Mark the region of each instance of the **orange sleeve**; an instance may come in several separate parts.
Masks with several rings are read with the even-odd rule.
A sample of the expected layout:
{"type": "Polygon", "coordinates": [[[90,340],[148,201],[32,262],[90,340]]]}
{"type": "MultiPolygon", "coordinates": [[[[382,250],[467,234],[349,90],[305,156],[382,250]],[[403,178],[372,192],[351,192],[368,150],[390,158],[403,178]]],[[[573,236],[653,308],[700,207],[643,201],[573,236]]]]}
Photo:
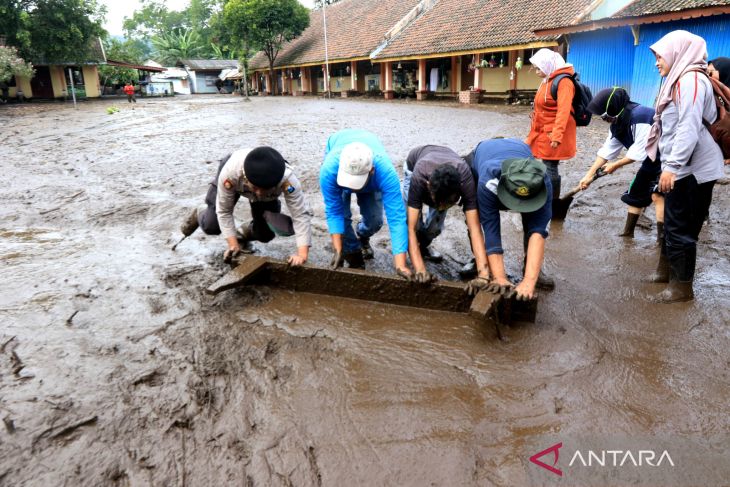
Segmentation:
{"type": "Polygon", "coordinates": [[[572,104],[575,92],[575,87],[572,81],[564,77],[558,84],[557,113],[550,138],[551,142],[556,141],[561,143],[568,123],[571,116],[572,104]]]}

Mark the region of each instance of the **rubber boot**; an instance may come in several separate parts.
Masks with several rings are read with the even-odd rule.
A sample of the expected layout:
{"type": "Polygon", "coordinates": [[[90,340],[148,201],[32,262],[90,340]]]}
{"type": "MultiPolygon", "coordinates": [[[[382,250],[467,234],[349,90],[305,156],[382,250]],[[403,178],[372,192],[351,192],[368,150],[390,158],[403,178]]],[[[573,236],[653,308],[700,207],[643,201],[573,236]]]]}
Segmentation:
{"type": "Polygon", "coordinates": [[[634,231],[639,218],[640,214],[627,213],[627,217],[623,231],[618,236],[633,238],[634,236],[634,231]]]}
{"type": "Polygon", "coordinates": [[[459,270],[459,274],[462,279],[467,280],[475,278],[478,274],[476,264],[475,258],[473,258],[468,262],[459,270]]]}
{"type": "Polygon", "coordinates": [[[345,254],[344,259],[348,264],[349,268],[361,269],[365,268],[364,256],[362,250],[358,250],[353,252],[345,254]]]}
{"type": "Polygon", "coordinates": [[[670,279],[670,268],[669,261],[664,253],[662,252],[659,257],[659,261],[656,269],[654,273],[649,277],[649,281],[655,283],[668,283],[670,279]]]}
{"type": "Polygon", "coordinates": [[[180,229],[183,235],[187,237],[196,231],[199,226],[198,217],[198,211],[196,207],[192,212],[186,219],[181,226],[180,229]]]}
{"type": "Polygon", "coordinates": [[[255,250],[252,244],[253,236],[253,222],[246,225],[242,225],[237,231],[236,236],[242,253],[248,254],[252,254],[255,250]]]}
{"type": "Polygon", "coordinates": [[[365,260],[370,260],[374,258],[374,252],[371,246],[369,237],[359,237],[358,235],[358,239],[362,247],[362,255],[365,260]]]}
{"type": "Polygon", "coordinates": [[[696,247],[686,249],[676,257],[670,260],[670,277],[668,285],[662,292],[655,296],[654,301],[660,303],[686,302],[694,299],[693,288],[693,281],[696,258],[696,247]]]}
{"type": "Polygon", "coordinates": [[[657,222],[657,237],[656,241],[658,246],[663,246],[665,237],[664,234],[664,223],[662,222],[657,222]]]}
{"type": "Polygon", "coordinates": [[[439,263],[443,261],[443,255],[440,253],[428,247],[420,247],[421,254],[423,259],[427,261],[435,263],[439,263]]]}
{"type": "Polygon", "coordinates": [[[654,297],[654,302],[665,304],[690,301],[694,299],[693,288],[693,281],[688,281],[670,280],[666,288],[660,293],[654,297]]]}

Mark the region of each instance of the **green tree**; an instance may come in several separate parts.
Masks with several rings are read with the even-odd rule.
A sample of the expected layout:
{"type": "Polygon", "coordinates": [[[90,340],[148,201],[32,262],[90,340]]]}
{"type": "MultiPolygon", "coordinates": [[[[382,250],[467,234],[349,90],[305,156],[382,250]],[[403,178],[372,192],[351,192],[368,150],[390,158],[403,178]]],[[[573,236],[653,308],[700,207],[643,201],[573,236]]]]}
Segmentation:
{"type": "MultiPolygon", "coordinates": [[[[123,41],[113,38],[104,39],[104,47],[106,54],[108,60],[119,61],[134,64],[141,64],[149,57],[149,48],[144,41],[131,39],[126,39],[123,41]]],[[[99,72],[102,86],[110,86],[138,80],[139,76],[137,71],[133,69],[109,65],[103,65],[99,67],[99,72]]]]}
{"type": "Polygon", "coordinates": [[[93,40],[105,34],[102,24],[104,19],[105,9],[97,4],[96,0],[41,0],[34,2],[28,2],[28,16],[29,46],[22,48],[26,57],[32,60],[50,63],[77,62],[87,61],[91,52],[93,40]]]}
{"type": "Polygon", "coordinates": [[[153,0],[140,10],[135,11],[130,19],[125,17],[123,22],[123,26],[127,38],[149,39],[153,36],[157,35],[161,35],[189,27],[187,23],[185,13],[176,11],[171,11],[165,6],[164,2],[153,0]]]}
{"type": "Polygon", "coordinates": [[[196,30],[177,30],[170,33],[153,36],[151,40],[154,49],[153,56],[155,60],[163,64],[174,64],[180,59],[193,59],[203,57],[207,54],[208,47],[204,44],[200,35],[196,30]]]}
{"type": "MultiPolygon", "coordinates": [[[[243,45],[244,69],[247,65],[248,49],[252,46],[258,46],[267,57],[272,80],[276,79],[274,72],[274,63],[284,43],[292,40],[301,34],[309,25],[309,11],[296,0],[229,0],[224,7],[224,15],[227,27],[232,30],[243,45]]],[[[275,81],[272,87],[272,93],[276,94],[278,85],[275,81]]]]}
{"type": "Polygon", "coordinates": [[[17,49],[10,46],[0,46],[0,83],[4,83],[8,81],[14,76],[23,76],[32,79],[34,72],[32,64],[25,61],[20,57],[17,49]]]}
{"type": "Polygon", "coordinates": [[[93,41],[105,33],[102,27],[105,12],[105,8],[99,5],[96,0],[0,0],[0,35],[5,35],[7,44],[18,48],[22,57],[39,62],[57,63],[66,62],[80,62],[88,60],[93,41]]]}
{"type": "Polygon", "coordinates": [[[5,36],[7,45],[15,46],[23,49],[29,46],[29,33],[27,29],[29,21],[28,10],[32,2],[28,1],[12,0],[0,0],[0,36],[5,36]]]}
{"type": "Polygon", "coordinates": [[[226,46],[222,46],[218,44],[211,44],[211,48],[213,52],[213,58],[223,60],[233,60],[238,58],[238,54],[237,51],[226,46]]]}

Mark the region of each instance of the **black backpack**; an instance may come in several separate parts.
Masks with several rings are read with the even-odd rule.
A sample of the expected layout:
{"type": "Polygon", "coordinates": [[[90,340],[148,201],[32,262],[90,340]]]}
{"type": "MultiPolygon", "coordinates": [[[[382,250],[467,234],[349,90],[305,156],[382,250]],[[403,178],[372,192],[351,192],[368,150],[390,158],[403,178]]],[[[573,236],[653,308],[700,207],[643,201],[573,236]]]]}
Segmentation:
{"type": "Polygon", "coordinates": [[[560,74],[554,78],[551,87],[551,95],[557,102],[558,86],[559,82],[565,78],[570,78],[575,87],[575,94],[572,102],[573,110],[573,116],[578,127],[588,126],[591,120],[592,115],[587,108],[593,97],[590,88],[579,81],[579,73],[573,75],[565,74],[560,74]]]}

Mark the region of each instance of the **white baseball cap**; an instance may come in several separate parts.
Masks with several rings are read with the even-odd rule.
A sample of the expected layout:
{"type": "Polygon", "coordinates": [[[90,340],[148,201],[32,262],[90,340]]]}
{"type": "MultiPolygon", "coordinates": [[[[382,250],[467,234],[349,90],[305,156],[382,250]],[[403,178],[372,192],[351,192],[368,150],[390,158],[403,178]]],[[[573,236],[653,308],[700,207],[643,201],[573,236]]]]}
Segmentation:
{"type": "Polygon", "coordinates": [[[345,146],[340,155],[337,183],[339,186],[357,191],[363,188],[367,182],[371,170],[373,166],[373,152],[368,146],[360,142],[354,142],[345,146]]]}

